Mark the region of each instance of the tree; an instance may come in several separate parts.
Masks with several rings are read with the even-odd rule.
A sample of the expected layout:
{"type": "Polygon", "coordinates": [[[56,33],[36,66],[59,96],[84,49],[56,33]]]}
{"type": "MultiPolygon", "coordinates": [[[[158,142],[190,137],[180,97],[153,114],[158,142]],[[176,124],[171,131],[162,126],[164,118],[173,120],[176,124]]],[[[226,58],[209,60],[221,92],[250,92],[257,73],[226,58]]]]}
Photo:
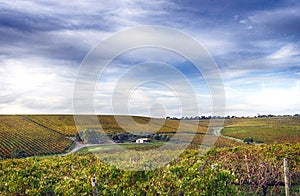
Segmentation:
{"type": "Polygon", "coordinates": [[[253,138],[245,138],[243,141],[246,143],[253,143],[253,138]]]}
{"type": "Polygon", "coordinates": [[[76,136],[76,141],[83,142],[83,141],[79,133],[77,133],[76,136]]]}
{"type": "Polygon", "coordinates": [[[11,158],[26,158],[27,156],[26,152],[23,150],[15,148],[12,149],[11,158]]]}

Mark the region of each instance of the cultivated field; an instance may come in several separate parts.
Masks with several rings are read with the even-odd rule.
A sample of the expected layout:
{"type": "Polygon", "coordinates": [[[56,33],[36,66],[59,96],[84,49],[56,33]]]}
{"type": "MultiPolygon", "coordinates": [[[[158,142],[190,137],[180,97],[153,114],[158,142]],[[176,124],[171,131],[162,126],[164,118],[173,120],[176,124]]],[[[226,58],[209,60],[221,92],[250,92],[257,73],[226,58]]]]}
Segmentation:
{"type": "Polygon", "coordinates": [[[20,116],[0,116],[0,157],[4,158],[8,157],[29,156],[41,154],[50,154],[61,153],[69,148],[73,141],[69,140],[65,136],[37,125],[20,116]]]}
{"type": "MultiPolygon", "coordinates": [[[[291,179],[291,187],[290,191],[291,195],[297,195],[299,192],[300,144],[290,145],[281,145],[277,144],[259,146],[230,148],[222,149],[212,149],[206,157],[198,156],[198,150],[191,149],[186,151],[179,157],[175,159],[166,165],[155,170],[147,170],[157,163],[165,161],[166,156],[158,156],[158,158],[152,159],[157,154],[150,154],[147,152],[141,152],[144,156],[136,157],[135,155],[113,154],[108,149],[104,150],[102,155],[118,164],[131,168],[145,167],[146,171],[137,171],[121,170],[114,166],[99,160],[96,155],[72,155],[52,158],[48,157],[44,158],[33,157],[25,159],[16,159],[0,161],[0,195],[92,195],[93,192],[97,191],[99,195],[170,195],[210,195],[284,195],[284,188],[283,171],[282,166],[284,157],[289,158],[289,168],[291,179]],[[98,183],[93,187],[90,179],[95,179],[98,183]]],[[[165,154],[174,153],[174,150],[164,151],[165,154]]]]}
{"type": "MultiPolygon", "coordinates": [[[[72,115],[12,115],[10,116],[0,116],[0,157],[4,158],[7,157],[24,156],[24,152],[26,156],[45,154],[52,154],[64,152],[71,147],[72,141],[66,137],[77,135],[77,130],[81,131],[85,129],[100,129],[100,124],[104,132],[112,134],[128,132],[133,133],[157,133],[165,135],[179,142],[185,142],[192,141],[192,145],[201,145],[205,136],[207,143],[214,143],[218,147],[230,147],[245,144],[225,138],[212,135],[206,136],[209,120],[203,120],[198,121],[190,120],[178,120],[152,119],[145,117],[136,117],[117,116],[118,122],[111,116],[99,115],[96,122],[89,116],[81,116],[76,126],[72,115]]],[[[270,143],[296,143],[300,141],[300,117],[282,117],[280,118],[247,118],[225,119],[225,127],[221,134],[241,139],[250,138],[257,142],[270,143]]]]}
{"type": "Polygon", "coordinates": [[[249,138],[253,138],[253,140],[257,142],[268,143],[268,144],[273,143],[284,143],[288,142],[291,143],[295,143],[300,142],[300,117],[276,117],[272,118],[267,118],[235,119],[225,120],[225,127],[221,133],[225,135],[241,139],[249,138]]]}
{"type": "MultiPolygon", "coordinates": [[[[134,116],[134,117],[121,116],[117,116],[118,122],[115,120],[114,116],[108,115],[101,115],[97,116],[98,120],[95,122],[93,117],[86,115],[81,115],[77,123],[78,130],[75,125],[74,118],[72,115],[27,115],[23,117],[25,117],[45,126],[57,131],[67,136],[74,136],[78,131],[83,130],[87,128],[103,129],[106,133],[118,133],[127,131],[128,132],[174,132],[178,131],[185,132],[193,132],[206,133],[206,126],[198,126],[199,122],[187,121],[168,120],[134,116]],[[178,125],[181,124],[181,126],[178,125]]],[[[203,123],[206,125],[208,123],[203,123]]]]}
{"type": "MultiPolygon", "coordinates": [[[[152,119],[144,117],[133,117],[133,122],[119,115],[120,124],[111,116],[98,116],[96,120],[101,122],[102,127],[106,133],[112,134],[128,132],[137,133],[158,133],[169,136],[174,143],[172,148],[166,149],[157,149],[164,145],[164,141],[145,144],[125,143],[121,146],[133,153],[125,154],[116,144],[102,144],[97,146],[82,148],[77,154],[52,157],[33,157],[18,159],[9,159],[0,161],[0,195],[90,195],[97,190],[100,195],[165,195],[170,193],[177,195],[284,195],[283,159],[288,158],[290,175],[291,195],[299,195],[300,189],[300,174],[299,117],[288,117],[264,119],[250,118],[226,119],[222,134],[242,139],[249,137],[267,144],[261,145],[250,145],[221,137],[217,137],[218,132],[211,132],[206,136],[208,120],[195,121],[189,120],[180,121],[176,120],[152,119]],[[205,136],[207,143],[217,142],[205,156],[198,156],[205,136]],[[179,157],[173,159],[169,158],[180,154],[180,146],[192,139],[192,142],[179,157]],[[96,186],[92,186],[90,178],[95,178],[97,182],[96,186]],[[146,170],[144,171],[127,171],[129,170],[146,170]],[[127,170],[121,170],[118,165],[127,170]],[[168,165],[159,165],[166,162],[168,165]],[[160,152],[150,151],[154,149],[160,152]]],[[[72,115],[26,115],[24,116],[0,116],[0,153],[2,158],[19,158],[25,156],[62,153],[71,147],[73,142],[69,137],[77,135],[77,130],[92,129],[99,129],[99,123],[91,120],[89,116],[83,116],[76,127],[72,115]]]]}
{"type": "Polygon", "coordinates": [[[74,121],[73,116],[69,115],[24,115],[23,117],[27,118],[34,121],[35,122],[45,126],[58,132],[67,136],[72,136],[76,135],[77,131],[75,124],[74,126],[74,121]]]}

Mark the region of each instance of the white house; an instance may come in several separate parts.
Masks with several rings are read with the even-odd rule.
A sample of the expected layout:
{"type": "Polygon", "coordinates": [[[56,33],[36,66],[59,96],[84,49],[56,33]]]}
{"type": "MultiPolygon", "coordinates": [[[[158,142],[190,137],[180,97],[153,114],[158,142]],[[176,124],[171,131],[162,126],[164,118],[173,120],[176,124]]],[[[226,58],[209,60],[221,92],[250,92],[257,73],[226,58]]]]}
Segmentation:
{"type": "Polygon", "coordinates": [[[136,140],[136,143],[146,143],[151,142],[151,140],[147,138],[140,138],[136,140]]]}

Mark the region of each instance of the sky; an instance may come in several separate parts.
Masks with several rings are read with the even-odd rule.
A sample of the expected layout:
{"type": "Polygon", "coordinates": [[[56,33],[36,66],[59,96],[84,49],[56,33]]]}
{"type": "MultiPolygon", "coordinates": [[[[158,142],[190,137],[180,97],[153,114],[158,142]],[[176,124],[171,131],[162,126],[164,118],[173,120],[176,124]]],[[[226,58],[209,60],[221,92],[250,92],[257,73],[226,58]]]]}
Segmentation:
{"type": "MultiPolygon", "coordinates": [[[[205,1],[179,0],[155,0],[143,1],[139,0],[71,1],[4,1],[0,1],[0,114],[42,114],[53,113],[74,114],[73,104],[74,86],[82,62],[90,51],[105,40],[119,32],[144,25],[158,25],[176,29],[190,36],[205,48],[214,60],[219,69],[225,92],[224,100],[226,104],[224,115],[253,116],[260,114],[274,114],[279,115],[300,113],[300,2],[296,0],[260,1],[256,0],[250,1],[217,0],[205,1]]],[[[127,114],[117,109],[121,98],[114,94],[117,85],[131,82],[137,85],[127,98],[128,114],[160,117],[171,116],[182,116],[211,115],[213,104],[210,88],[202,74],[192,63],[179,54],[160,48],[146,47],[125,52],[114,59],[99,78],[93,97],[96,114],[127,114]],[[177,91],[192,92],[196,96],[197,102],[181,100],[177,91]],[[158,70],[148,62],[161,62],[165,67],[172,66],[169,71],[158,70]],[[141,79],[151,78],[150,76],[156,77],[156,81],[141,83],[141,79]],[[182,102],[190,103],[186,108],[182,111],[182,102]],[[184,84],[193,88],[185,91],[184,84]]],[[[121,87],[126,89],[126,84],[121,87]]]]}

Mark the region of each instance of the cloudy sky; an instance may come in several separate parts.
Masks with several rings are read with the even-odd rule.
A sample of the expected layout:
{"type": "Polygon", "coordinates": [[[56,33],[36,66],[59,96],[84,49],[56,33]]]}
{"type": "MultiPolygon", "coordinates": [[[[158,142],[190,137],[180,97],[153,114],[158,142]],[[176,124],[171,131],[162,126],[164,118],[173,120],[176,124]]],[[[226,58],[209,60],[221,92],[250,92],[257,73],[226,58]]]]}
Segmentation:
{"type": "MultiPolygon", "coordinates": [[[[160,25],[180,30],[198,41],[212,56],[219,68],[225,89],[226,115],[251,116],[259,114],[295,114],[300,112],[300,2],[296,0],[268,1],[223,1],[161,0],[151,1],[124,0],[116,1],[38,1],[0,1],[0,114],[39,113],[73,113],[73,101],[74,85],[81,63],[89,51],[117,32],[144,25],[160,25]]],[[[116,86],[125,83],[124,78],[132,82],[136,81],[136,88],[131,92],[127,101],[129,114],[153,116],[210,115],[212,106],[210,90],[200,73],[188,60],[177,54],[160,48],[150,48],[146,47],[126,52],[115,58],[100,77],[95,92],[94,102],[97,113],[105,114],[118,113],[118,97],[113,98],[116,86]],[[170,84],[178,86],[190,85],[197,99],[197,103],[192,102],[187,108],[188,112],[182,112],[181,103],[185,101],[180,99],[170,84]],[[149,62],[162,62],[166,67],[173,66],[173,71],[162,70],[158,71],[149,62]],[[142,77],[156,76],[157,81],[141,83],[142,77]],[[182,75],[188,83],[178,80],[182,75]],[[199,107],[199,112],[195,112],[194,107],[199,107]]]]}

